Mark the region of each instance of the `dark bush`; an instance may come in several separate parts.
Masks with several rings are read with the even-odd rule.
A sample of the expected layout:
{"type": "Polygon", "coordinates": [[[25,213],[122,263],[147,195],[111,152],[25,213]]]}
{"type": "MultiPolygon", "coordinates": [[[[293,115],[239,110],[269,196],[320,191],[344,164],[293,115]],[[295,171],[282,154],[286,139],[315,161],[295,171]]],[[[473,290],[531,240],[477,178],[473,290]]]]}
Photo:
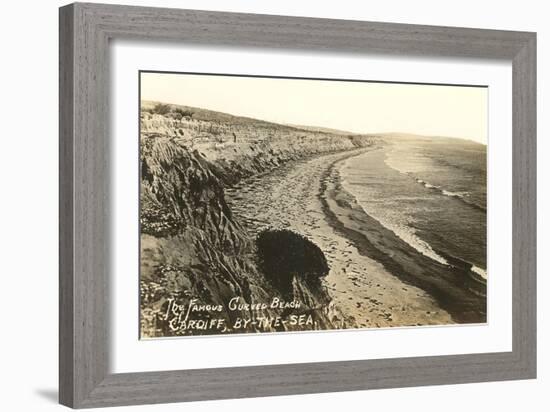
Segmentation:
{"type": "Polygon", "coordinates": [[[328,274],[329,268],[325,257],[321,249],[305,237],[299,234],[289,230],[265,230],[258,235],[256,243],[260,265],[262,270],[276,288],[284,293],[288,293],[292,292],[292,281],[294,276],[305,278],[307,280],[316,280],[328,274]]]}
{"type": "Polygon", "coordinates": [[[165,115],[171,111],[171,106],[167,104],[158,103],[160,104],[156,104],[153,109],[153,113],[159,114],[161,115],[165,115]]]}
{"type": "Polygon", "coordinates": [[[188,119],[192,117],[194,113],[192,111],[183,109],[181,108],[176,108],[175,111],[177,113],[183,118],[183,117],[188,118],[188,119]]]}

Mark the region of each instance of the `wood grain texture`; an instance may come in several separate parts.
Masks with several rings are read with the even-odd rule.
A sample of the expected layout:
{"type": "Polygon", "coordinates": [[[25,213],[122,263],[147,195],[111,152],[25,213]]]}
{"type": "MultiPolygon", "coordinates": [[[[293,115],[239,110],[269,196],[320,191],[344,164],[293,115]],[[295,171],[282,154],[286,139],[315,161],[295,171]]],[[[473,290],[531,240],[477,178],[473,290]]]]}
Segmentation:
{"type": "Polygon", "coordinates": [[[536,39],[534,35],[521,49],[513,59],[513,252],[513,350],[518,352],[523,366],[536,374],[536,214],[536,39]]]}
{"type": "Polygon", "coordinates": [[[59,80],[59,128],[60,132],[59,151],[59,304],[59,401],[65,404],[73,404],[73,395],[74,369],[73,360],[74,356],[73,343],[74,336],[73,319],[73,254],[73,191],[73,116],[74,110],[73,89],[73,54],[74,20],[68,12],[69,8],[60,13],[59,60],[60,67],[59,80]]]}
{"type": "Polygon", "coordinates": [[[533,378],[536,374],[536,163],[536,37],[534,33],[320,19],[77,3],[60,8],[60,357],[60,403],[76,408],[338,391],[533,378]],[[119,38],[234,46],[357,53],[372,53],[503,59],[513,63],[513,169],[513,351],[500,353],[319,363],[125,374],[109,374],[108,331],[108,272],[110,253],[108,238],[109,114],[109,40],[119,38]]]}

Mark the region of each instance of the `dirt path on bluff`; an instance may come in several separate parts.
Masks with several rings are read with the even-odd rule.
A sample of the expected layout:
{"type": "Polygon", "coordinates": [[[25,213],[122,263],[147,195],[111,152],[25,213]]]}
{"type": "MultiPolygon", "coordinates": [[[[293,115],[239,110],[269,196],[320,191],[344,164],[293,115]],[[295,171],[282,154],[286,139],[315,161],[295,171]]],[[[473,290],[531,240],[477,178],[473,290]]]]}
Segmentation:
{"type": "Polygon", "coordinates": [[[454,323],[449,314],[440,308],[432,297],[422,290],[404,283],[390,273],[379,263],[360,253],[351,241],[337,232],[323,212],[321,197],[326,196],[325,189],[330,186],[338,172],[338,165],[347,158],[359,155],[368,149],[362,149],[329,154],[290,163],[271,173],[244,180],[238,185],[226,191],[226,198],[235,216],[252,236],[267,227],[291,229],[306,236],[323,250],[331,269],[324,281],[335,306],[350,320],[354,320],[357,327],[387,327],[444,324],[454,323]]]}

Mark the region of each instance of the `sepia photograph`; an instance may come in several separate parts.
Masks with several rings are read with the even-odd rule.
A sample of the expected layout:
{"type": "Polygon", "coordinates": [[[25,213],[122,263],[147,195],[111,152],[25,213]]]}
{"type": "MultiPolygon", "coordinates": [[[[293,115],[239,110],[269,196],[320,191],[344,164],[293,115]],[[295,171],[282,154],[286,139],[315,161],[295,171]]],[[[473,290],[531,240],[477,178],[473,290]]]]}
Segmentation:
{"type": "Polygon", "coordinates": [[[442,85],[338,79],[316,79],[144,71],[139,72],[140,104],[139,116],[140,228],[140,339],[189,336],[479,324],[487,323],[487,252],[487,86],[477,85],[442,85]]]}

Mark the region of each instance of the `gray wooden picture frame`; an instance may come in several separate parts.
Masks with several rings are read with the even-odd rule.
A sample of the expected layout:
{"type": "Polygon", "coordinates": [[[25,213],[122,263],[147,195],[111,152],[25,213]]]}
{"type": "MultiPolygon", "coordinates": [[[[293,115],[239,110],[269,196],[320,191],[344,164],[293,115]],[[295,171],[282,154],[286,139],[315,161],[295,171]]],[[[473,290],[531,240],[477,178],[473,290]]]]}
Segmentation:
{"type": "Polygon", "coordinates": [[[297,394],[536,378],[536,33],[276,16],[76,3],[60,8],[60,202],[59,397],[62,404],[76,408],[297,394]],[[513,350],[509,352],[244,367],[115,374],[109,373],[108,317],[108,232],[109,218],[107,213],[109,164],[109,43],[110,39],[135,39],[182,42],[203,45],[221,45],[320,51],[325,50],[359,53],[374,53],[504,59],[513,63],[513,350]]]}

